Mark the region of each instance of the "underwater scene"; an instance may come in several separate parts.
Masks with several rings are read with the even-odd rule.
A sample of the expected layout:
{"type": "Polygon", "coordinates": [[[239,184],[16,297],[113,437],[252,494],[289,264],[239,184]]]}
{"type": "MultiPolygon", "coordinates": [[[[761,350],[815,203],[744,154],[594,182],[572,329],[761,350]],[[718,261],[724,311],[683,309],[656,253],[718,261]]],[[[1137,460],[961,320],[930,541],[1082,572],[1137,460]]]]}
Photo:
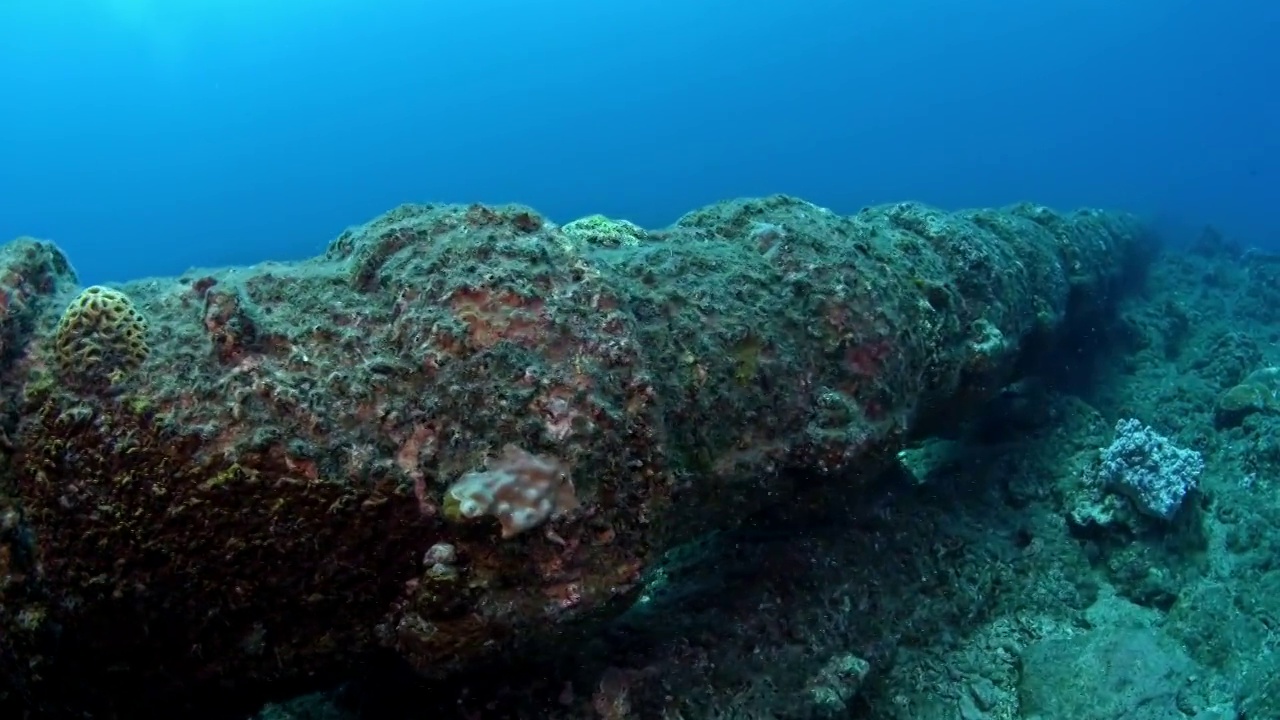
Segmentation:
{"type": "Polygon", "coordinates": [[[1280,720],[1280,44],[1280,5],[1258,2],[1002,0],[593,2],[273,0],[7,0],[0,8],[0,695],[2,720],[1280,720]]]}

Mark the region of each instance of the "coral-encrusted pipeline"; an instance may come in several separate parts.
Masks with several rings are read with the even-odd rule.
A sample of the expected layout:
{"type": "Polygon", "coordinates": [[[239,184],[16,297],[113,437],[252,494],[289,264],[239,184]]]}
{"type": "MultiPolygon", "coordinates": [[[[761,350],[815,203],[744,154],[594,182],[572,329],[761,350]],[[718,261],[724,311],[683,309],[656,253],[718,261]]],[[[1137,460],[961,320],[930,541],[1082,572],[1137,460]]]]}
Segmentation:
{"type": "Polygon", "coordinates": [[[1142,233],[1129,217],[1090,211],[1064,215],[1034,205],[950,214],[913,204],[880,207],[846,218],[793,198],[777,197],[709,206],[658,232],[595,216],[558,228],[524,207],[405,206],[343,235],[319,258],[297,264],[266,264],[127,284],[99,314],[58,323],[77,290],[64,258],[50,244],[19,240],[1,253],[6,465],[0,490],[0,676],[40,704],[122,714],[204,688],[288,678],[340,668],[370,648],[390,647],[425,672],[447,672],[503,639],[585,613],[634,586],[647,564],[669,543],[709,527],[731,525],[768,502],[788,502],[788,472],[845,479],[849,469],[872,467],[923,420],[963,411],[999,388],[1022,353],[1047,341],[1072,318],[1103,310],[1142,233]],[[145,342],[146,359],[117,362],[110,353],[145,342]]]}

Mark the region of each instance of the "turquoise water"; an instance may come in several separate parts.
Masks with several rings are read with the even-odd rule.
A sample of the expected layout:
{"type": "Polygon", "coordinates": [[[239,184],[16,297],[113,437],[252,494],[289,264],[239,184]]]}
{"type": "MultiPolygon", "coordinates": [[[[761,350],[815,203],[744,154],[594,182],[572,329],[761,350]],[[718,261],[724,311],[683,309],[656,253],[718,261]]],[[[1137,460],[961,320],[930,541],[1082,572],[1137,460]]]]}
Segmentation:
{"type": "Polygon", "coordinates": [[[1280,103],[1271,87],[1280,62],[1273,42],[1280,6],[1259,1],[1053,0],[1044,2],[909,0],[891,3],[812,0],[767,3],[738,0],[603,2],[271,0],[7,0],[0,12],[0,236],[27,234],[53,239],[68,251],[86,283],[180,272],[188,266],[308,257],[346,227],[406,201],[524,202],[561,222],[595,211],[664,226],[689,208],[728,197],[788,192],[843,212],[871,203],[916,199],[944,207],[987,206],[1028,199],[1051,205],[1123,207],[1181,229],[1213,221],[1236,236],[1275,237],[1267,206],[1277,201],[1280,103]]]}

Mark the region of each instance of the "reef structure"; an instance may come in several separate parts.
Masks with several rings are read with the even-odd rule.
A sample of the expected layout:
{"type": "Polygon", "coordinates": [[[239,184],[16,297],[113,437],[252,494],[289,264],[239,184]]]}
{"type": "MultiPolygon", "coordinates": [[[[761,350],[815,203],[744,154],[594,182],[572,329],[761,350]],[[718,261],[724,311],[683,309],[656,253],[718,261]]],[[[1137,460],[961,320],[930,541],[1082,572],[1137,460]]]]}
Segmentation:
{"type": "Polygon", "coordinates": [[[3,466],[0,488],[0,690],[44,711],[122,717],[211,688],[255,686],[338,671],[374,649],[390,650],[426,675],[452,672],[511,641],[568,622],[586,622],[614,599],[625,599],[664,548],[712,528],[730,527],[769,504],[792,502],[797,472],[814,482],[846,482],[885,463],[913,430],[968,412],[998,391],[1027,358],[1051,346],[1065,329],[1105,314],[1144,243],[1144,228],[1132,216],[1089,210],[1063,214],[1035,205],[950,213],[908,202],[843,216],[795,198],[778,196],[709,205],[658,231],[598,216],[560,226],[521,206],[406,205],[338,237],[321,257],[81,289],[61,251],[48,242],[20,238],[0,249],[3,466]]]}

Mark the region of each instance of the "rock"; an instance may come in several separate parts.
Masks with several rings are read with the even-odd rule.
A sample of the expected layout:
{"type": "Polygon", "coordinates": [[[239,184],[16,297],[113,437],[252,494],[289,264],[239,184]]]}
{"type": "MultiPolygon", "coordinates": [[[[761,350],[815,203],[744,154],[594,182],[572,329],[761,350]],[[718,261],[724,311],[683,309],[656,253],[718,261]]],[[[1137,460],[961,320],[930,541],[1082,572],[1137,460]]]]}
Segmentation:
{"type": "Polygon", "coordinates": [[[1186,720],[1178,705],[1179,695],[1197,674],[1198,668],[1177,643],[1153,629],[1096,630],[1068,638],[1042,640],[1028,647],[1022,654],[1019,693],[1023,717],[1032,720],[1186,720]]]}
{"type": "Polygon", "coordinates": [[[1239,384],[1228,389],[1219,397],[1215,410],[1215,422],[1220,429],[1238,426],[1250,415],[1263,412],[1272,413],[1280,411],[1280,367],[1267,367],[1252,372],[1239,384]]]}
{"type": "Polygon", "coordinates": [[[1,536],[0,682],[42,712],[113,717],[184,713],[238,688],[337,674],[376,649],[394,654],[424,675],[441,676],[508,649],[511,639],[558,631],[634,589],[646,567],[669,546],[710,529],[724,528],[791,496],[783,468],[847,482],[850,470],[869,472],[893,457],[917,422],[953,422],[1005,388],[1025,351],[1042,351],[1062,327],[1091,324],[1110,308],[1144,236],[1132,217],[1087,210],[1065,215],[1032,205],[951,213],[908,202],[843,216],[794,198],[777,196],[717,204],[688,214],[672,227],[648,232],[594,218],[585,229],[622,229],[618,241],[572,237],[525,206],[407,205],[341,235],[321,257],[126,283],[118,289],[145,320],[146,358],[99,383],[65,382],[50,349],[50,335],[78,290],[65,260],[50,244],[24,240],[0,249],[3,431],[8,439],[0,484],[0,515],[17,518],[1,536]],[[572,472],[573,502],[552,508],[534,529],[506,535],[492,513],[449,512],[449,488],[462,477],[489,469],[508,445],[572,472]],[[451,561],[423,563],[431,548],[448,545],[451,561]]]}

